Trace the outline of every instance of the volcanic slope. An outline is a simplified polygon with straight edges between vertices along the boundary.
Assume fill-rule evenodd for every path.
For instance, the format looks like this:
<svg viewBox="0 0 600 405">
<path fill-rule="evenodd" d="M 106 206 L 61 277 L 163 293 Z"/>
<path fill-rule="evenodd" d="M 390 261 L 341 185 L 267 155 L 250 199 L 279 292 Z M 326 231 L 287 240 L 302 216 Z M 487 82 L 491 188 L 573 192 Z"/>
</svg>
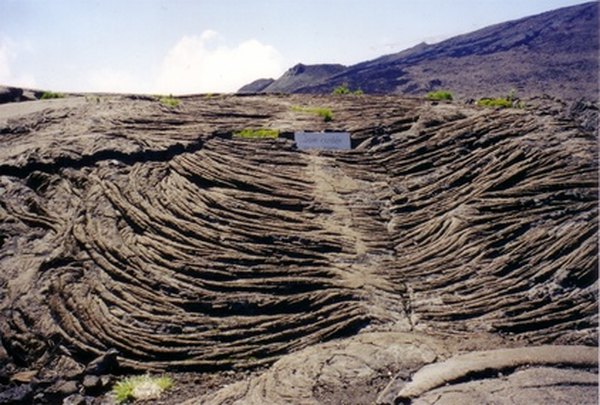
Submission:
<svg viewBox="0 0 600 405">
<path fill-rule="evenodd" d="M 0 105 L 0 333 L 5 374 L 26 369 L 41 373 L 66 359 L 83 366 L 114 347 L 121 370 L 213 372 L 217 370 L 293 363 L 310 365 L 309 357 L 292 358 L 337 337 L 334 350 L 368 356 L 343 369 L 357 371 L 367 363 L 375 372 L 367 400 L 372 402 L 389 381 L 376 374 L 384 369 L 402 373 L 404 382 L 424 364 L 438 362 L 466 351 L 559 344 L 565 356 L 551 361 L 554 349 L 534 351 L 499 369 L 515 370 L 525 364 L 559 364 L 586 369 L 570 383 L 588 388 L 597 363 L 589 352 L 597 343 L 597 153 L 595 132 L 584 129 L 564 105 L 555 100 L 531 100 L 532 108 L 499 110 L 389 96 L 193 96 L 181 98 L 179 106 L 169 107 L 150 97 L 103 96 Z M 344 388 L 322 385 L 302 393 L 272 394 L 286 385 L 273 383 L 277 367 L 252 384 L 260 394 L 238 384 L 210 399 L 216 403 L 283 403 L 294 396 L 299 403 L 336 403 Z M 290 135 L 297 130 L 350 130 L 352 151 L 298 151 Z M 280 129 L 279 139 L 240 139 L 231 136 L 237 130 L 264 127 Z M 427 388 L 385 391 L 390 398 L 413 398 L 437 386 L 424 384 Z M 334 121 L 327 122 L 309 111 L 325 106 L 333 110 Z M 555 386 L 561 382 L 560 366 L 552 375 Z M 393 354 L 385 354 L 395 346 L 387 340 L 405 345 Z M 312 356 L 323 364 L 332 364 L 329 356 Z M 485 354 L 477 367 L 486 369 Z"/>
<path fill-rule="evenodd" d="M 599 23 L 598 2 L 594 1 L 490 26 L 433 44 L 422 43 L 398 53 L 383 56 L 351 66 L 332 69 L 332 65 L 296 65 L 276 80 L 259 80 L 241 88 L 240 92 L 261 92 L 328 93 L 345 83 L 352 89 L 360 89 L 366 93 L 385 94 L 426 95 L 429 91 L 450 90 L 455 98 L 464 100 L 505 95 L 512 90 L 524 98 L 545 94 L 574 101 L 582 98 L 598 101 L 599 37 Z"/>
</svg>

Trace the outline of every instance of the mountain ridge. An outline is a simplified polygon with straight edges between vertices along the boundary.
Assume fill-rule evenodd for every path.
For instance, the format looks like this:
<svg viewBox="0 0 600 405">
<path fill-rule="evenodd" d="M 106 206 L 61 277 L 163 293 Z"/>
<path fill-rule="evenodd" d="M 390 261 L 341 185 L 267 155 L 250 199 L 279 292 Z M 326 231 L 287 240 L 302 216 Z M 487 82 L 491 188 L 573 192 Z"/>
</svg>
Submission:
<svg viewBox="0 0 600 405">
<path fill-rule="evenodd" d="M 239 89 L 237 93 L 270 92 L 268 93 L 287 92 L 292 92 L 300 90 L 304 87 L 307 80 L 317 83 L 324 81 L 328 78 L 333 76 L 346 70 L 346 66 L 339 64 L 325 64 L 307 65 L 299 63 L 288 69 L 278 80 L 268 79 L 259 79 Z M 260 88 L 260 90 L 255 89 Z"/>
<path fill-rule="evenodd" d="M 513 88 L 522 96 L 533 96 L 545 94 L 565 99 L 598 99 L 598 2 L 590 2 L 493 25 L 432 44 L 421 43 L 402 51 L 359 63 L 333 73 L 315 74 L 323 65 L 300 65 L 311 71 L 310 76 L 296 70 L 297 65 L 288 71 L 280 78 L 259 89 L 242 87 L 239 92 L 278 93 L 328 93 L 345 82 L 352 88 L 360 89 L 367 93 L 385 93 L 411 95 L 423 95 L 436 89 L 447 89 L 464 99 L 491 96 L 504 95 Z"/>
</svg>

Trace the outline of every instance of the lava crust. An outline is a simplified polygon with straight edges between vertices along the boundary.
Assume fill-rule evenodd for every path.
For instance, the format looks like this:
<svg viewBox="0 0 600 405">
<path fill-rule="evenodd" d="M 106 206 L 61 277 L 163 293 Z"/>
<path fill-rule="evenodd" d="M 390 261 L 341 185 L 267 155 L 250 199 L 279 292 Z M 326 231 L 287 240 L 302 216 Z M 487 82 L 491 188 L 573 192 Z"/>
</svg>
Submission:
<svg viewBox="0 0 600 405">
<path fill-rule="evenodd" d="M 597 345 L 598 187 L 596 135 L 565 112 L 567 107 L 555 100 L 532 100 L 534 108 L 498 110 L 391 96 L 193 96 L 181 98 L 181 105 L 171 108 L 150 97 L 104 96 L 0 105 L 0 338 L 6 352 L 5 370 L 47 369 L 64 357 L 83 365 L 115 348 L 119 365 L 124 370 L 211 371 L 269 365 L 286 355 L 328 340 L 379 330 L 426 335 L 456 342 L 418 364 L 423 365 L 462 352 L 457 341 L 479 337 L 478 349 L 535 345 Z M 343 130 L 351 132 L 352 151 L 298 151 L 290 135 L 297 130 Z M 280 129 L 279 139 L 239 139 L 231 136 L 237 130 L 263 127 Z M 332 108 L 334 119 L 330 123 L 292 106 Z"/>
</svg>

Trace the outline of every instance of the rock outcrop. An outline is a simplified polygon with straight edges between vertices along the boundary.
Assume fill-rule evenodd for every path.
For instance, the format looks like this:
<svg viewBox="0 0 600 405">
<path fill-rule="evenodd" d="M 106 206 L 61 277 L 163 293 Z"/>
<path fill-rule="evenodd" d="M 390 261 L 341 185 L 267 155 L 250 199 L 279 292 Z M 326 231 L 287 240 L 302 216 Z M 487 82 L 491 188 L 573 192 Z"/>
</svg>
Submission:
<svg viewBox="0 0 600 405">
<path fill-rule="evenodd" d="M 39 99 L 43 93 L 42 91 L 12 87 L 0 86 L 0 104 L 11 103 L 16 102 L 27 101 L 31 101 Z"/>
</svg>

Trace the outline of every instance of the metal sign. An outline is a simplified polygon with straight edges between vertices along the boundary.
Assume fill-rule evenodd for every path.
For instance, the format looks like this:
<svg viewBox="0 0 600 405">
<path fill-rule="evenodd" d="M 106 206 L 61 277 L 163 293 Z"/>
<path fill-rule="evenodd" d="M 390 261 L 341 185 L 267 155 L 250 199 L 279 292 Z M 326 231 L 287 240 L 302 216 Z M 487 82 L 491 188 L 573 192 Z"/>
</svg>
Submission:
<svg viewBox="0 0 600 405">
<path fill-rule="evenodd" d="M 351 150 L 350 133 L 346 132 L 295 132 L 294 139 L 298 148 L 302 150 L 311 149 L 342 150 Z"/>
</svg>

